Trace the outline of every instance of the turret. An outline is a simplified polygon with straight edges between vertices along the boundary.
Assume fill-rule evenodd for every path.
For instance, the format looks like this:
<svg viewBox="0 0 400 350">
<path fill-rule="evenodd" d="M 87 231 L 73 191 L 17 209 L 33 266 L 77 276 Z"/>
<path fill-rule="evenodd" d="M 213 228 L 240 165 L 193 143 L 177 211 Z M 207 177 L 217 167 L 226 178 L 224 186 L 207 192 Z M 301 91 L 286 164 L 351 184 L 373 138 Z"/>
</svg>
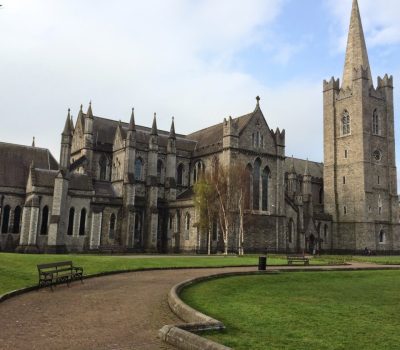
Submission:
<svg viewBox="0 0 400 350">
<path fill-rule="evenodd" d="M 174 116 L 172 119 L 170 131 L 167 144 L 167 158 L 166 173 L 166 177 L 165 186 L 167 190 L 167 196 L 169 200 L 176 200 L 176 181 L 175 177 L 176 171 L 176 138 L 174 122 Z"/>
<path fill-rule="evenodd" d="M 304 174 L 303 177 L 303 195 L 304 201 L 307 201 L 311 199 L 312 191 L 312 177 L 309 170 L 309 163 L 307 158 Z"/>
<path fill-rule="evenodd" d="M 86 157 L 88 161 L 87 169 L 86 170 L 89 175 L 93 174 L 92 173 L 93 150 L 93 123 L 94 121 L 91 103 L 90 101 L 89 106 L 86 115 L 84 119 L 84 154 Z"/>
<path fill-rule="evenodd" d="M 288 174 L 288 193 L 291 197 L 292 196 L 297 192 L 297 175 L 294 164 L 294 159 L 292 155 L 291 162 L 291 166 L 290 170 Z"/>
<path fill-rule="evenodd" d="M 134 114 L 134 108 L 132 108 L 131 116 L 126 139 L 125 157 L 124 176 L 124 183 L 129 183 L 134 184 L 134 168 L 136 156 L 136 130 Z"/>
<path fill-rule="evenodd" d="M 71 150 L 72 138 L 71 124 L 70 109 L 68 109 L 68 112 L 63 131 L 61 135 L 61 140 L 60 161 L 60 169 L 66 171 L 69 169 L 70 163 Z"/>
<path fill-rule="evenodd" d="M 239 136 L 238 125 L 237 121 L 233 120 L 231 116 L 229 116 L 228 120 L 224 118 L 223 125 L 223 147 L 224 149 L 229 148 L 238 148 L 239 144 Z"/>
</svg>

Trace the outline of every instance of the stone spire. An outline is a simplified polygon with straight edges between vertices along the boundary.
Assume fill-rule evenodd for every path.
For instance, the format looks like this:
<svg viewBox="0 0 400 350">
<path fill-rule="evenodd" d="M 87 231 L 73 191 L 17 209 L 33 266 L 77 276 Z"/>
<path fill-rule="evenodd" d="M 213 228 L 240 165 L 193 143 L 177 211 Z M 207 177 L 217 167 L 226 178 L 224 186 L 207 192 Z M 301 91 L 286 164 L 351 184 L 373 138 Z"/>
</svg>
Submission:
<svg viewBox="0 0 400 350">
<path fill-rule="evenodd" d="M 91 105 L 91 101 L 90 100 L 89 105 L 86 116 L 88 117 L 86 118 L 90 118 L 93 119 L 93 114 Z"/>
<path fill-rule="evenodd" d="M 68 109 L 68 112 L 65 124 L 64 129 L 62 133 L 62 135 L 69 136 L 72 134 L 71 129 L 71 123 L 70 109 Z"/>
<path fill-rule="evenodd" d="M 296 172 L 294 164 L 294 158 L 292 154 L 291 160 L 291 164 L 290 173 L 295 174 L 296 174 Z"/>
<path fill-rule="evenodd" d="M 170 131 L 169 138 L 172 139 L 176 139 L 175 129 L 174 122 L 174 117 L 172 117 L 172 119 Z"/>
<path fill-rule="evenodd" d="M 135 131 L 135 123 L 134 112 L 134 108 L 132 108 L 132 110 L 129 126 L 129 131 Z"/>
<path fill-rule="evenodd" d="M 156 117 L 156 113 L 154 113 L 154 117 L 151 131 L 151 135 L 158 135 L 157 126 Z"/>
<path fill-rule="evenodd" d="M 370 81 L 371 86 L 373 83 L 365 40 L 362 24 L 359 8 L 357 0 L 353 0 L 347 45 L 345 61 L 342 84 L 342 88 L 352 87 L 353 73 L 354 69 L 360 69 L 360 67 L 367 71 L 367 75 Z"/>
<path fill-rule="evenodd" d="M 307 157 L 305 168 L 304 175 L 305 176 L 310 176 L 309 166 L 309 162 Z"/>
</svg>

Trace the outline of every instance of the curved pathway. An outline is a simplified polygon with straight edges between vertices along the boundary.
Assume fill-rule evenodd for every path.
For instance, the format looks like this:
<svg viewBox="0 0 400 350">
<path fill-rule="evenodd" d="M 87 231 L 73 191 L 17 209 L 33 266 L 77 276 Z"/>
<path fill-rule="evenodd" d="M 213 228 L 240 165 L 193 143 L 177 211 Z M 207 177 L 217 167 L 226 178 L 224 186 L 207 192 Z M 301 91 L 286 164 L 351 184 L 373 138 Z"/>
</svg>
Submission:
<svg viewBox="0 0 400 350">
<path fill-rule="evenodd" d="M 254 271 L 257 267 L 235 268 L 167 270 L 136 272 L 115 275 L 85 280 L 84 285 L 77 281 L 71 284 L 69 289 L 66 285 L 56 286 L 54 293 L 48 288 L 30 292 L 8 300 L 0 304 L 0 346 L 1 350 L 34 349 L 86 349 L 108 349 L 122 350 L 129 349 L 173 349 L 157 338 L 158 331 L 164 324 L 182 323 L 170 310 L 167 303 L 167 294 L 172 286 L 186 279 L 224 272 L 245 271 Z M 352 264 L 351 268 L 377 268 L 377 264 Z M 302 266 L 295 267 L 268 267 L 268 270 L 305 268 Z M 349 265 L 339 267 L 324 267 L 324 269 L 341 268 L 349 268 Z M 311 266 L 306 269 L 316 269 Z"/>
</svg>

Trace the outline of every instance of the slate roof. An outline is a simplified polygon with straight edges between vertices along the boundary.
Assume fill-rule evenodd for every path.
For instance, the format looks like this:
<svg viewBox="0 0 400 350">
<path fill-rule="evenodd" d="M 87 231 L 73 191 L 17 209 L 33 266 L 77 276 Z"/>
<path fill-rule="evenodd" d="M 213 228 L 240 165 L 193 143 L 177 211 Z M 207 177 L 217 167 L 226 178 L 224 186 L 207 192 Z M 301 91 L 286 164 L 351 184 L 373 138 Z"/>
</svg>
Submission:
<svg viewBox="0 0 400 350">
<path fill-rule="evenodd" d="M 323 178 L 323 163 L 314 162 L 312 161 L 308 161 L 308 168 L 310 173 L 312 177 L 319 178 Z M 305 171 L 307 160 L 300 159 L 296 158 L 293 158 L 295 171 L 299 175 L 303 175 Z M 285 173 L 289 173 L 292 167 L 292 157 L 287 157 L 285 161 Z"/>
<path fill-rule="evenodd" d="M 94 185 L 95 193 L 96 196 L 107 197 L 117 197 L 116 193 L 115 192 L 111 183 L 109 182 L 96 181 Z"/>
<path fill-rule="evenodd" d="M 112 151 L 112 147 L 114 140 L 115 133 L 119 123 L 119 121 L 98 117 L 94 117 L 93 128 L 93 134 L 95 146 L 96 149 L 107 151 Z M 176 134 L 176 148 L 182 150 L 192 152 L 195 148 L 195 142 L 186 138 L 186 136 L 180 134 Z M 138 125 L 136 125 L 136 142 L 148 144 L 151 131 L 151 128 Z M 169 135 L 169 131 L 158 130 L 158 140 L 159 146 L 166 147 Z M 121 129 L 123 138 L 126 138 L 129 126 L 129 123 L 121 122 Z"/>
<path fill-rule="evenodd" d="M 223 122 L 215 125 L 195 132 L 186 136 L 188 139 L 197 141 L 196 149 L 200 149 L 207 146 L 220 143 L 222 144 L 223 134 Z M 253 115 L 254 115 L 255 111 L 254 112 L 232 119 L 238 122 L 239 134 L 243 130 Z"/>
<path fill-rule="evenodd" d="M 72 173 L 70 178 L 69 189 L 73 190 L 88 191 L 93 191 L 93 186 L 91 177 L 86 174 L 74 173 Z"/>
<path fill-rule="evenodd" d="M 58 170 L 58 163 L 48 149 L 0 142 L 0 186 L 9 187 L 26 188 L 27 181 L 29 174 L 29 169 L 33 159 L 35 168 L 51 170 Z"/>
<path fill-rule="evenodd" d="M 32 179 L 32 182 L 33 186 L 46 187 L 54 187 L 54 180 L 58 173 L 58 170 L 37 169 L 34 169 L 34 175 Z"/>
</svg>

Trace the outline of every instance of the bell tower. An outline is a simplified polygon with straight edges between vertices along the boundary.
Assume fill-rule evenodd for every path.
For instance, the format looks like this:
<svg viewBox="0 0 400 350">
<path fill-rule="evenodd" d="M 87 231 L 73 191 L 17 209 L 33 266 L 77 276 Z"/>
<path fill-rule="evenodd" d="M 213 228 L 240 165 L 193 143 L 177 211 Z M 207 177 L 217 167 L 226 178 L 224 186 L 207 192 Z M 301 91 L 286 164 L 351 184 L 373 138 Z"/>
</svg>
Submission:
<svg viewBox="0 0 400 350">
<path fill-rule="evenodd" d="M 386 75 L 382 78 L 378 78 L 378 85 L 374 87 L 360 14 L 357 0 L 353 1 L 342 83 L 334 78 L 323 83 L 324 129 L 324 197 L 325 211 L 333 216 L 332 236 L 332 249 L 352 252 L 361 251 L 366 247 L 375 251 L 391 251 L 400 249 L 398 213 L 397 180 L 395 158 L 393 93 L 393 78 Z"/>
</svg>

